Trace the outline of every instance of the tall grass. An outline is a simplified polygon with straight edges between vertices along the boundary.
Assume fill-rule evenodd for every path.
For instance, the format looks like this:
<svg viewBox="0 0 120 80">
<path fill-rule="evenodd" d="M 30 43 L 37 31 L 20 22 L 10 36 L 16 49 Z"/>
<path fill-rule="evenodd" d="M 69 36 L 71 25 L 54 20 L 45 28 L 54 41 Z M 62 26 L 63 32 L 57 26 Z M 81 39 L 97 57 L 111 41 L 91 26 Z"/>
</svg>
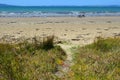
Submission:
<svg viewBox="0 0 120 80">
<path fill-rule="evenodd" d="M 24 42 L 15 44 L 3 43 L 0 44 L 0 80 L 54 80 L 58 79 L 57 76 L 54 75 L 57 70 L 58 70 L 58 66 L 61 65 L 58 61 L 64 61 L 66 59 L 66 55 L 59 46 L 54 46 L 53 39 L 54 41 L 54 37 L 47 37 L 45 41 L 40 41 L 35 38 L 33 42 L 32 43 L 25 41 Z"/>
<path fill-rule="evenodd" d="M 107 39 L 103 38 L 99 37 L 99 39 L 98 37 L 96 41 L 95 39 L 95 42 L 89 45 L 87 45 L 78 49 L 78 52 L 75 54 L 74 59 L 74 63 L 76 63 L 72 66 L 72 70 L 73 76 L 69 79 L 74 80 L 119 80 L 120 78 L 120 38 L 105 38 Z"/>
<path fill-rule="evenodd" d="M 54 36 L 47 36 L 49 37 L 43 38 L 42 48 L 46 50 L 48 50 L 54 47 L 53 43 L 54 41 Z"/>
</svg>

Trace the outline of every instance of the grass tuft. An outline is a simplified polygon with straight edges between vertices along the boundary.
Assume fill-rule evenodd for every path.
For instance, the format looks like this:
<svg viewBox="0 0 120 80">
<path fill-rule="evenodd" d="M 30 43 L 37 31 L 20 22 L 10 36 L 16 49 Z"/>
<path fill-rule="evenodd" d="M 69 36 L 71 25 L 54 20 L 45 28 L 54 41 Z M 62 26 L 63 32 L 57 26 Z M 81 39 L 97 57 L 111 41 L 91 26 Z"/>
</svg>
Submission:
<svg viewBox="0 0 120 80">
<path fill-rule="evenodd" d="M 42 48 L 46 50 L 48 50 L 54 47 L 54 42 L 53 44 L 54 40 L 54 36 L 48 36 L 48 37 L 43 39 Z"/>
</svg>

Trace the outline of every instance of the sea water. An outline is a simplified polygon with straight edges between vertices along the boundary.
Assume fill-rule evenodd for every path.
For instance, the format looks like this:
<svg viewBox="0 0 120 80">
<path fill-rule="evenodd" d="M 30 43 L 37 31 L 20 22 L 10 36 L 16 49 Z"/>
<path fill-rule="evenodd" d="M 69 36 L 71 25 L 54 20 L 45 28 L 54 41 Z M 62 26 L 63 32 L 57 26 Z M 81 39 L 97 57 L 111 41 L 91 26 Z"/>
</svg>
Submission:
<svg viewBox="0 0 120 80">
<path fill-rule="evenodd" d="M 80 15 L 91 16 L 120 16 L 120 6 L 0 6 L 0 17 L 76 17 Z"/>
</svg>

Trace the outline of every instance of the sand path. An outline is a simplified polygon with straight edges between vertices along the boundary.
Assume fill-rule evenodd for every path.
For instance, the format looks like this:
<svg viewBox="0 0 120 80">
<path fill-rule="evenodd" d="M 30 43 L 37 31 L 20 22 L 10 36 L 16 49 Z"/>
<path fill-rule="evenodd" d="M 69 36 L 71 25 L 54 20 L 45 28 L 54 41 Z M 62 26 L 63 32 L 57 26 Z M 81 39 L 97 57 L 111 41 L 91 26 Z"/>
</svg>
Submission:
<svg viewBox="0 0 120 80">
<path fill-rule="evenodd" d="M 73 54 L 73 49 L 76 49 L 74 48 L 78 46 L 79 45 L 67 44 L 58 44 L 63 50 L 66 54 L 67 55 L 67 59 L 65 60 L 63 65 L 58 67 L 59 71 L 58 69 L 58 73 L 57 71 L 55 75 L 60 78 L 64 76 L 70 71 L 70 67 L 74 64 L 73 61 L 73 56 L 74 52 Z"/>
</svg>

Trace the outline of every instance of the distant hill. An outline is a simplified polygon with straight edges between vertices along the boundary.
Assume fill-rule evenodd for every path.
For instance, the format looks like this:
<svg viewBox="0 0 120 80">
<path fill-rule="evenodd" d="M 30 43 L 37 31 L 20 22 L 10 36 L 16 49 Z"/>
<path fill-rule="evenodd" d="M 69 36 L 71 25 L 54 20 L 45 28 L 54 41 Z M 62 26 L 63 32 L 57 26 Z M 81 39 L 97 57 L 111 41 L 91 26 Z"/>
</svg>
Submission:
<svg viewBox="0 0 120 80">
<path fill-rule="evenodd" d="M 0 6 L 8 6 L 10 5 L 4 4 L 0 4 Z"/>
<path fill-rule="evenodd" d="M 101 5 L 101 6 L 98 5 L 98 6 L 96 5 L 96 6 L 78 6 L 78 7 L 120 7 L 120 5 Z M 0 4 L 0 7 L 2 7 L 2 6 L 18 6 L 18 7 L 23 7 L 19 5 Z M 65 5 L 62 5 L 60 7 L 63 6 L 63 7 L 66 7 Z M 53 7 L 57 7 L 57 6 L 55 6 L 53 5 Z M 35 6 L 32 6 L 32 7 L 35 7 Z M 68 7 L 71 7 L 71 6 L 68 6 Z M 52 6 L 52 5 L 51 6 Z M 73 5 L 74 6 L 74 5 Z M 75 5 L 76 6 L 76 5 Z M 29 6 L 28 7 L 29 7 Z M 58 7 L 59 7 L 59 6 Z"/>
<path fill-rule="evenodd" d="M 0 4 L 0 7 L 5 6 L 14 6 L 12 5 L 4 4 Z"/>
</svg>

